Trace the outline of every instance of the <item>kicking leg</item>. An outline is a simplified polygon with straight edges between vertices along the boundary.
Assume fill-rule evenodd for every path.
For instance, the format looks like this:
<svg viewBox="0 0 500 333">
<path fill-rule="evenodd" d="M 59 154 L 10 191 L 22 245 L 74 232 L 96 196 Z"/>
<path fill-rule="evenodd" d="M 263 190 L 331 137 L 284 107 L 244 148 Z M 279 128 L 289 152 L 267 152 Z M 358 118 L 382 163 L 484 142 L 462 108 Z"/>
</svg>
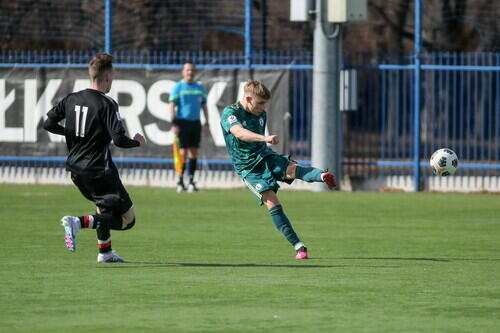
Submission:
<svg viewBox="0 0 500 333">
<path fill-rule="evenodd" d="M 313 182 L 323 182 L 327 185 L 330 190 L 336 187 L 336 182 L 335 177 L 332 173 L 324 171 L 320 169 L 312 167 L 300 166 L 293 162 L 290 162 L 287 169 L 286 174 L 286 179 L 292 179 L 296 178 L 310 183 Z"/>
</svg>

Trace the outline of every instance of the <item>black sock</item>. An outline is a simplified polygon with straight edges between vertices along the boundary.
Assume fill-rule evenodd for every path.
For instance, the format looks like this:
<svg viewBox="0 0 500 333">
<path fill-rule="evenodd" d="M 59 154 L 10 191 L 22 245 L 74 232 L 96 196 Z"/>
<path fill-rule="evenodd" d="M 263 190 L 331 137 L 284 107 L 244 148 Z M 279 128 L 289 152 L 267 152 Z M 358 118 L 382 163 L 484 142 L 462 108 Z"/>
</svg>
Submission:
<svg viewBox="0 0 500 333">
<path fill-rule="evenodd" d="M 193 183 L 194 177 L 195 172 L 197 168 L 197 159 L 195 158 L 193 158 L 188 160 L 189 164 L 188 172 L 189 176 L 190 183 Z"/>
<path fill-rule="evenodd" d="M 107 230 L 96 229 L 97 237 L 98 249 L 99 253 L 107 253 L 111 251 L 112 251 L 111 236 L 108 228 Z"/>
</svg>

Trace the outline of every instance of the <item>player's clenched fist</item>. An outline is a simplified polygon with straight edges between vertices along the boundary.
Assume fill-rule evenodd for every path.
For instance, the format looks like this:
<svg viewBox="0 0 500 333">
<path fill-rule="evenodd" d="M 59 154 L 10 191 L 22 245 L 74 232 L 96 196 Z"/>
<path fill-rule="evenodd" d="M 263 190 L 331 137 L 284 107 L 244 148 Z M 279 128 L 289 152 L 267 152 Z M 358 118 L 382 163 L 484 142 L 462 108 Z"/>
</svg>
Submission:
<svg viewBox="0 0 500 333">
<path fill-rule="evenodd" d="M 269 135 L 271 136 L 266 136 L 265 138 L 265 142 L 271 144 L 273 144 L 274 145 L 279 143 L 279 137 L 276 135 Z"/>
<path fill-rule="evenodd" d="M 136 133 L 133 138 L 135 140 L 139 142 L 141 146 L 145 144 L 146 144 L 146 139 L 145 141 L 144 135 L 143 137 L 140 133 Z"/>
</svg>

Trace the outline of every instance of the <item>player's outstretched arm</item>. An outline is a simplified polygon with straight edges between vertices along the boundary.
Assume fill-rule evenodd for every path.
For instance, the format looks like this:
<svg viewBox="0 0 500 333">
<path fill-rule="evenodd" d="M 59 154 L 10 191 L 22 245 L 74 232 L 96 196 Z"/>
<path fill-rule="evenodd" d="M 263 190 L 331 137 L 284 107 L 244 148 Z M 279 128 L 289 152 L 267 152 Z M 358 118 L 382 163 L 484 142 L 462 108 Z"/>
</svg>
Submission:
<svg viewBox="0 0 500 333">
<path fill-rule="evenodd" d="M 255 133 L 246 129 L 242 125 L 237 125 L 233 126 L 230 130 L 233 135 L 240 140 L 247 142 L 265 142 L 271 144 L 279 144 L 279 137 L 276 135 L 272 135 L 266 136 Z"/>
<path fill-rule="evenodd" d="M 132 139 L 127 136 L 123 133 L 117 133 L 112 136 L 113 141 L 116 146 L 122 148 L 131 148 L 140 146 L 145 144 L 146 143 L 145 139 L 141 134 L 137 133 L 134 137 L 134 139 Z"/>
</svg>

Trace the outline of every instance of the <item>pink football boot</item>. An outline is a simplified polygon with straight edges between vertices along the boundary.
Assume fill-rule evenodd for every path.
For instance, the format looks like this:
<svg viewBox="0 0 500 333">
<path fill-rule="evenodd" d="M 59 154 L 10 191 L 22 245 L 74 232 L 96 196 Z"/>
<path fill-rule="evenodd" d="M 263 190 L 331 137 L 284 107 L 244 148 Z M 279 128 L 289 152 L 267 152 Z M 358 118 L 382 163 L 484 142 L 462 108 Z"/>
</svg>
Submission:
<svg viewBox="0 0 500 333">
<path fill-rule="evenodd" d="M 307 248 L 305 246 L 301 246 L 297 251 L 296 249 L 296 259 L 307 259 L 308 257 Z"/>
<path fill-rule="evenodd" d="M 337 185 L 335 177 L 332 173 L 328 172 L 326 172 L 321 175 L 321 178 L 326 185 L 327 185 L 329 190 L 330 190 L 334 189 Z"/>
</svg>

